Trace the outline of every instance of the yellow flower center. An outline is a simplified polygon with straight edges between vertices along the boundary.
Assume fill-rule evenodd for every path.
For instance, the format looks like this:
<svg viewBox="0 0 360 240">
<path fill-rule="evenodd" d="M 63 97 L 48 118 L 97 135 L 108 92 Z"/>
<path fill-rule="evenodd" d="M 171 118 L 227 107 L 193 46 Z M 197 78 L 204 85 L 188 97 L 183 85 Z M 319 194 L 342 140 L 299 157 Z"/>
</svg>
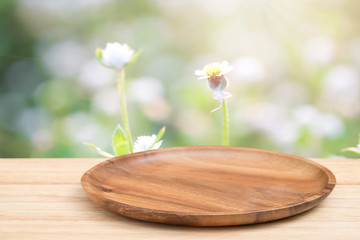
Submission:
<svg viewBox="0 0 360 240">
<path fill-rule="evenodd" d="M 216 75 L 220 73 L 221 71 L 220 65 L 216 63 L 211 63 L 207 65 L 203 68 L 203 70 L 206 74 L 208 76 Z"/>
</svg>

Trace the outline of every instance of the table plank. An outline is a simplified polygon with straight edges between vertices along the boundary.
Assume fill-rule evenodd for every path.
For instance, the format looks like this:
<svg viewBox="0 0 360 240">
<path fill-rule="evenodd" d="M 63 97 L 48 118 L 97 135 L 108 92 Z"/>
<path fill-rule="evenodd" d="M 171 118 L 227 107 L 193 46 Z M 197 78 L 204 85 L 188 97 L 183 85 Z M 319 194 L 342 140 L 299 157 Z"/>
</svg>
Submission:
<svg viewBox="0 0 360 240">
<path fill-rule="evenodd" d="M 54 159 L 0 159 L 0 184 L 41 184 L 45 183 L 52 184 L 79 184 L 82 174 L 90 168 L 99 163 L 107 159 L 101 158 L 90 158 L 84 159 L 78 158 L 74 159 L 70 158 L 56 158 Z"/>
<path fill-rule="evenodd" d="M 107 159 L 101 158 L 80 158 L 74 159 L 66 158 L 64 159 L 56 158 L 54 159 L 0 159 L 0 184 L 41 184 L 45 183 L 58 184 L 78 184 L 83 173 L 90 168 Z M 337 185 L 346 184 L 360 184 L 360 159 L 310 159 L 321 164 L 330 169 L 335 174 L 337 181 Z"/>
<path fill-rule="evenodd" d="M 101 208 L 89 200 L 79 184 L 80 178 L 85 170 L 105 159 L 0 159 L 0 239 L 38 239 L 166 239 L 287 239 L 291 238 L 302 239 L 360 239 L 360 160 L 352 159 L 313 159 L 329 168 L 336 176 L 339 183 L 329 197 L 317 207 L 307 212 L 290 218 L 262 224 L 243 226 L 212 228 L 201 228 L 172 226 L 138 221 L 117 215 Z"/>
<path fill-rule="evenodd" d="M 360 239 L 360 230 L 360 186 L 338 186 L 330 196 L 322 204 L 310 211 L 290 218 L 263 224 L 233 227 L 211 228 L 198 228 L 171 226 L 142 222 L 117 215 L 102 209 L 88 200 L 79 186 L 65 185 L 41 185 L 30 189 L 24 195 L 23 186 L 17 186 L 9 192 L 9 186 L 1 186 L 0 192 L 5 194 L 1 196 L 0 208 L 1 216 L 0 220 L 1 234 L 5 239 L 22 239 L 17 237 L 23 236 L 29 239 L 45 239 L 50 236 L 69 239 L 74 238 L 99 239 L 105 237 L 109 239 L 119 239 L 119 236 L 124 236 L 120 239 L 140 239 L 144 238 L 155 239 L 184 239 L 186 235 L 192 239 L 221 239 L 226 238 L 235 239 L 239 237 L 258 239 L 262 238 L 269 239 L 287 239 L 291 237 L 298 239 L 307 239 L 311 237 L 320 236 L 324 239 L 341 239 L 347 235 L 346 239 Z M 28 195 L 29 201 L 24 200 Z"/>
</svg>

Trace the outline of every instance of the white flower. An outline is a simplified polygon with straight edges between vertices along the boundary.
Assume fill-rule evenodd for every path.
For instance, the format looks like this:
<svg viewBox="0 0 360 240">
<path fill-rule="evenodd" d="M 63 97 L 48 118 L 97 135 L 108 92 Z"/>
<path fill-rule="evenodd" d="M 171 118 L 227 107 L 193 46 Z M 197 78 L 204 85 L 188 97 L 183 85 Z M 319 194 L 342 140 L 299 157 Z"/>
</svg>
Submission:
<svg viewBox="0 0 360 240">
<path fill-rule="evenodd" d="M 233 70 L 233 66 L 231 65 L 226 61 L 222 61 L 221 63 L 217 62 L 212 63 L 208 64 L 201 70 L 197 70 L 195 71 L 195 75 L 200 76 L 198 79 L 206 79 L 212 76 L 218 76 L 218 77 L 226 74 L 232 71 Z"/>
<path fill-rule="evenodd" d="M 132 49 L 126 44 L 122 44 L 115 42 L 113 43 L 107 43 L 106 48 L 101 50 L 101 60 L 104 65 L 111 68 L 118 70 L 122 69 L 128 62 L 130 62 L 133 57 L 135 53 L 133 49 Z"/>
<path fill-rule="evenodd" d="M 134 144 L 133 151 L 136 152 L 144 151 L 154 149 L 158 149 L 161 145 L 162 144 L 162 140 L 156 143 L 155 146 L 154 143 L 156 139 L 156 135 L 154 134 L 150 136 L 139 136 L 135 142 Z M 149 149 L 153 144 L 154 146 L 150 149 Z"/>
<path fill-rule="evenodd" d="M 221 63 L 217 62 L 211 63 L 207 65 L 201 70 L 196 70 L 194 74 L 200 77 L 197 78 L 200 79 L 207 79 L 209 88 L 213 91 L 213 95 L 215 99 L 219 100 L 222 104 L 224 98 L 227 98 L 233 96 L 229 93 L 224 91 L 226 88 L 228 84 L 228 78 L 224 75 L 226 74 L 233 70 L 233 66 L 231 65 L 226 61 L 222 61 Z M 220 106 L 213 110 L 212 111 L 212 112 L 217 110 L 220 109 L 222 105 L 220 105 Z"/>
</svg>

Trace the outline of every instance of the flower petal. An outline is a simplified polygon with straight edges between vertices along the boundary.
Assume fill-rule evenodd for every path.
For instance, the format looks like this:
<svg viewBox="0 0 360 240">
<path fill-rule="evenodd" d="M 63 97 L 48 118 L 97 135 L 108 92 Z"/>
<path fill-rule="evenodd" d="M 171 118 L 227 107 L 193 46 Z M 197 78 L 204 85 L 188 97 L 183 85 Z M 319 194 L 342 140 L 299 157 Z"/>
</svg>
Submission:
<svg viewBox="0 0 360 240">
<path fill-rule="evenodd" d="M 134 152 L 146 151 L 147 150 L 151 147 L 156 139 L 156 135 L 152 134 L 154 135 L 148 136 L 139 136 L 135 142 L 134 145 Z"/>
<path fill-rule="evenodd" d="M 102 50 L 102 61 L 105 66 L 116 69 L 118 70 L 123 68 L 125 64 L 129 62 L 134 54 L 134 50 L 130 48 L 127 44 L 122 44 L 115 42 L 113 43 L 107 43 L 106 48 Z"/>
<path fill-rule="evenodd" d="M 206 79 L 210 77 L 208 76 L 201 76 L 203 77 L 199 77 L 198 80 Z"/>
<path fill-rule="evenodd" d="M 220 75 L 224 75 L 232 71 L 233 70 L 233 66 L 231 65 L 224 67 L 220 73 L 218 74 Z"/>
</svg>

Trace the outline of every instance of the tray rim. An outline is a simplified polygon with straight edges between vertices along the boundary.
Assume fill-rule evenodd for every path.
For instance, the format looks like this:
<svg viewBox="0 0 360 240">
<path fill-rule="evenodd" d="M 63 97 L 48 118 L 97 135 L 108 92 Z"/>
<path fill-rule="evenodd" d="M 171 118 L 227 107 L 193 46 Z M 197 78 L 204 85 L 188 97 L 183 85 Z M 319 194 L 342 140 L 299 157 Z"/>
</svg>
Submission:
<svg viewBox="0 0 360 240">
<path fill-rule="evenodd" d="M 336 185 L 336 177 L 329 169 L 322 165 L 306 158 L 295 155 L 279 152 L 268 150 L 254 148 L 227 146 L 217 146 L 202 145 L 198 146 L 187 146 L 164 148 L 139 152 L 113 157 L 95 165 L 84 173 L 81 178 L 81 184 L 86 193 L 91 200 L 98 204 L 103 205 L 106 203 L 122 209 L 135 211 L 138 212 L 143 212 L 173 216 L 192 216 L 196 217 L 217 216 L 215 217 L 237 216 L 255 214 L 267 212 L 271 212 L 285 210 L 289 208 L 303 205 L 305 206 L 304 210 L 291 214 L 289 217 L 308 210 L 316 206 L 330 194 Z M 104 198 L 96 194 L 92 194 L 87 185 L 87 179 L 92 172 L 99 167 L 108 163 L 121 160 L 122 158 L 126 158 L 133 156 L 143 155 L 145 152 L 151 154 L 151 153 L 182 150 L 186 150 L 189 149 L 219 149 L 240 150 L 258 152 L 280 155 L 286 157 L 295 158 L 299 160 L 304 161 L 317 167 L 324 171 L 328 178 L 326 185 L 323 188 L 318 194 L 307 197 L 300 203 L 286 205 L 276 208 L 271 208 L 260 210 L 244 212 L 225 213 L 191 213 L 161 210 L 139 207 L 134 206 L 119 202 Z M 106 209 L 123 215 L 123 214 L 106 206 Z M 144 220 L 148 222 L 152 220 Z M 268 222 L 266 220 L 260 222 Z M 279 220 L 285 217 L 280 217 Z"/>
</svg>

